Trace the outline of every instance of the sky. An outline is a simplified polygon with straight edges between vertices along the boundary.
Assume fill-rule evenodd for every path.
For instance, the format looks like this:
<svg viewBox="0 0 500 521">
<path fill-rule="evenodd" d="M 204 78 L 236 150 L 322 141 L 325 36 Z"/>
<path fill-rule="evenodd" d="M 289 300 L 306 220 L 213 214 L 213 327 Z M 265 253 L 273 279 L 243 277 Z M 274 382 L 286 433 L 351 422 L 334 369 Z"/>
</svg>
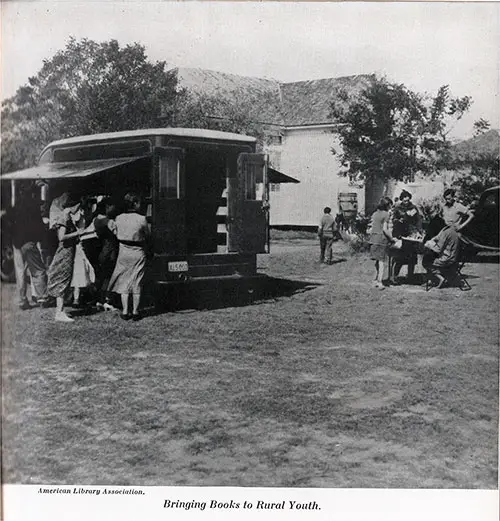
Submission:
<svg viewBox="0 0 500 521">
<path fill-rule="evenodd" d="M 2 5 L 2 99 L 8 98 L 41 68 L 43 62 L 65 46 L 70 36 L 101 41 L 116 39 L 123 45 L 134 42 L 143 44 L 150 60 L 165 60 L 170 67 L 199 67 L 240 75 L 271 78 L 281 81 L 294 81 L 359 74 L 377 73 L 420 92 L 435 93 L 441 85 L 448 84 L 454 96 L 471 95 L 474 102 L 468 115 L 455 125 L 450 135 L 454 140 L 472 136 L 474 121 L 482 117 L 490 121 L 493 128 L 500 128 L 500 3 L 445 3 L 423 2 L 408 3 L 318 2 L 210 2 L 108 1 L 3 1 Z"/>
</svg>

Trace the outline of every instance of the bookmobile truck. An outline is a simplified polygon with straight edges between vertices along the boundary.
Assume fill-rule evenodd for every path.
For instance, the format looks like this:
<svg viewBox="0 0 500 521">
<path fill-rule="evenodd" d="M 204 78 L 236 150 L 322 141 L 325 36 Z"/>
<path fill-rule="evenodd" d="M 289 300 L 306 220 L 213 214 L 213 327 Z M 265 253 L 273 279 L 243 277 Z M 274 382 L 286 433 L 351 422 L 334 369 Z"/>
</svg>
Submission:
<svg viewBox="0 0 500 521">
<path fill-rule="evenodd" d="M 2 176 L 2 187 L 7 188 L 9 204 L 16 205 L 16 184 L 28 181 L 43 181 L 42 199 L 48 200 L 65 191 L 91 195 L 99 194 L 117 198 L 132 190 L 141 196 L 151 231 L 153 252 L 148 271 L 155 288 L 189 283 L 205 280 L 221 280 L 248 281 L 257 278 L 257 254 L 269 253 L 269 183 L 299 182 L 269 167 L 266 154 L 256 153 L 256 139 L 248 136 L 204 129 L 156 128 L 73 137 L 52 142 L 41 153 L 37 166 Z M 2 259 L 2 274 L 6 278 L 8 269 Z M 2 254 L 9 245 L 6 239 Z"/>
</svg>

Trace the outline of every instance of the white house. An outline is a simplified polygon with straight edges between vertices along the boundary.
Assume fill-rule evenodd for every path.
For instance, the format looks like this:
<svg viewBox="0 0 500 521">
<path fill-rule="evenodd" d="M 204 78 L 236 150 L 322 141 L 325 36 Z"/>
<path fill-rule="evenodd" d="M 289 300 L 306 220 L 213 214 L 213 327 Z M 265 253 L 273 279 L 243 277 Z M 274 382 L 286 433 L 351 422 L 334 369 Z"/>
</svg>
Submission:
<svg viewBox="0 0 500 521">
<path fill-rule="evenodd" d="M 338 174 L 345 169 L 331 149 L 339 146 L 336 130 L 337 126 L 330 114 L 330 106 L 339 87 L 357 92 L 368 84 L 372 76 L 364 75 L 285 83 L 273 80 L 240 76 L 201 69 L 178 68 L 177 72 L 180 86 L 195 94 L 219 97 L 247 107 L 251 119 L 265 126 L 267 137 L 264 149 L 269 155 L 272 166 L 285 174 L 300 180 L 300 184 L 271 185 L 271 225 L 299 227 L 316 226 L 325 206 L 330 206 L 334 214 L 338 212 L 338 193 L 356 193 L 359 211 L 364 211 L 364 188 L 351 183 L 347 177 L 342 177 Z"/>
</svg>

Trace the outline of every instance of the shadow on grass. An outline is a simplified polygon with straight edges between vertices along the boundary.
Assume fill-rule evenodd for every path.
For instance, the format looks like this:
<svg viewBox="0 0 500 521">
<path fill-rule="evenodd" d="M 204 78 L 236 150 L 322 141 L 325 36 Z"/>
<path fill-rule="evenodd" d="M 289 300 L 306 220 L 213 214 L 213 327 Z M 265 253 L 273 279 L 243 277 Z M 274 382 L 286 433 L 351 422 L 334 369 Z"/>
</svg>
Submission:
<svg viewBox="0 0 500 521">
<path fill-rule="evenodd" d="M 425 286 L 428 277 L 426 273 L 415 273 L 412 279 L 408 279 L 404 277 L 398 277 L 396 286 L 408 286 L 412 287 Z M 477 278 L 481 278 L 476 275 L 473 275 L 465 273 L 462 273 L 462 277 L 466 280 L 479 279 Z"/>
<path fill-rule="evenodd" d="M 97 309 L 91 305 L 89 304 L 90 305 L 86 307 L 82 307 L 74 308 L 71 305 L 66 307 L 65 309 L 71 317 L 76 317 L 89 316 L 99 314 L 103 311 Z"/>
<path fill-rule="evenodd" d="M 489 253 L 483 252 L 485 253 L 480 253 L 467 259 L 467 263 L 476 264 L 488 263 L 495 264 L 500 264 L 500 254 L 494 253 Z"/>
<path fill-rule="evenodd" d="M 185 286 L 163 287 L 157 287 L 150 295 L 147 302 L 145 302 L 144 316 L 150 316 L 163 313 L 193 309 L 197 310 L 247 306 L 270 300 L 274 300 L 311 290 L 320 284 L 314 283 L 264 276 L 256 279 L 233 281 L 222 281 L 198 282 Z"/>
</svg>

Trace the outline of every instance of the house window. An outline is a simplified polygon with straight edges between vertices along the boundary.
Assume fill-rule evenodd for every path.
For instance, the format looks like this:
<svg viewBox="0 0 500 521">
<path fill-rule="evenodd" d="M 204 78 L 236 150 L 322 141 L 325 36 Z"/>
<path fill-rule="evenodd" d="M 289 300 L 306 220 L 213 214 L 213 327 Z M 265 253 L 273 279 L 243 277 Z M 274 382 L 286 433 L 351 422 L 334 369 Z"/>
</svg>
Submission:
<svg viewBox="0 0 500 521">
<path fill-rule="evenodd" d="M 270 191 L 273 192 L 279 192 L 280 190 L 280 184 L 278 183 L 270 183 Z"/>
<path fill-rule="evenodd" d="M 168 199 L 178 199 L 180 196 L 180 160 L 176 157 L 160 157 L 159 174 L 159 193 L 160 197 Z"/>
<path fill-rule="evenodd" d="M 282 136 L 280 135 L 269 135 L 267 139 L 268 145 L 275 146 L 283 145 L 282 144 Z"/>
</svg>

